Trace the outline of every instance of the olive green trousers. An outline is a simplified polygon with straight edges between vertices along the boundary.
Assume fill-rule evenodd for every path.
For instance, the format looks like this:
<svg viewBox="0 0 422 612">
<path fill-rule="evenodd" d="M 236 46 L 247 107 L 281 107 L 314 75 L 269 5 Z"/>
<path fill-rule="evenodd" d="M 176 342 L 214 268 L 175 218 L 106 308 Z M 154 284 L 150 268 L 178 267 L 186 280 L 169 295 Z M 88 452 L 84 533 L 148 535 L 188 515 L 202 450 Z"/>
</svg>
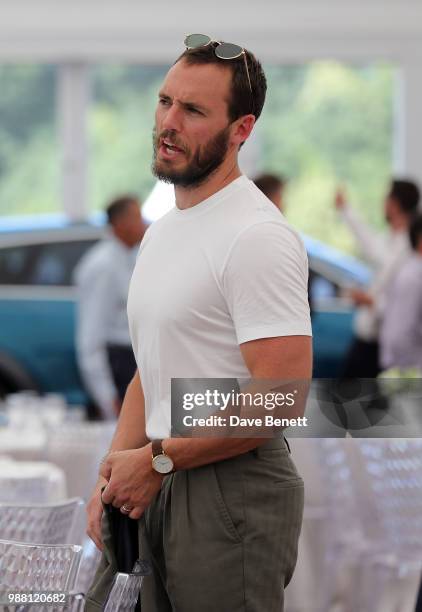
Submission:
<svg viewBox="0 0 422 612">
<path fill-rule="evenodd" d="M 298 542 L 302 520 L 304 491 L 303 482 L 297 472 L 284 439 L 269 440 L 257 449 L 227 460 L 192 469 L 179 471 L 164 478 L 162 489 L 139 522 L 140 557 L 150 559 L 154 573 L 144 578 L 141 593 L 142 612 L 283 612 L 284 589 L 291 579 L 296 562 Z"/>
</svg>

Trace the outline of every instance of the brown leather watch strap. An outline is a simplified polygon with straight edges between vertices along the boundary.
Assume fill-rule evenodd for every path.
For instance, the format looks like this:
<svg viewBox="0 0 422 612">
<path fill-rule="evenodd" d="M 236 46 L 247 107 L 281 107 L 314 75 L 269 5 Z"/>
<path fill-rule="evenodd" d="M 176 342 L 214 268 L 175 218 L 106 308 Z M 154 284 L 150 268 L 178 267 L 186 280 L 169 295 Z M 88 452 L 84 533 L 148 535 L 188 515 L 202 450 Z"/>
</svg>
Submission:
<svg viewBox="0 0 422 612">
<path fill-rule="evenodd" d="M 163 439 L 159 439 L 157 440 L 153 440 L 152 443 L 152 458 L 154 458 L 158 455 L 163 453 L 162 440 Z"/>
</svg>

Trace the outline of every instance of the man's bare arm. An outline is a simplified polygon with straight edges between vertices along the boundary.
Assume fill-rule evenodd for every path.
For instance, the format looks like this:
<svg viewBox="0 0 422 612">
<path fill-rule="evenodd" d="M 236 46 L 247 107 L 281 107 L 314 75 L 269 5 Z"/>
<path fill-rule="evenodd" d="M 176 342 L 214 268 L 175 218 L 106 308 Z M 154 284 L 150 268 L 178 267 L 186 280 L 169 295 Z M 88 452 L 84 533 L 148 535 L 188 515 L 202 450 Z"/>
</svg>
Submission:
<svg viewBox="0 0 422 612">
<path fill-rule="evenodd" d="M 145 426 L 145 401 L 139 372 L 137 369 L 128 387 L 125 395 L 116 430 L 111 444 L 110 451 L 114 451 L 140 448 L 146 445 L 149 441 L 146 435 Z"/>
<path fill-rule="evenodd" d="M 244 343 L 240 347 L 244 359 L 253 379 L 294 380 L 308 381 L 312 376 L 312 338 L 307 336 L 292 336 L 260 339 Z M 264 443 L 267 439 L 261 437 L 257 438 L 178 439 L 174 438 L 163 440 L 163 449 L 173 460 L 177 469 L 186 469 L 229 458 L 248 451 Z"/>
</svg>

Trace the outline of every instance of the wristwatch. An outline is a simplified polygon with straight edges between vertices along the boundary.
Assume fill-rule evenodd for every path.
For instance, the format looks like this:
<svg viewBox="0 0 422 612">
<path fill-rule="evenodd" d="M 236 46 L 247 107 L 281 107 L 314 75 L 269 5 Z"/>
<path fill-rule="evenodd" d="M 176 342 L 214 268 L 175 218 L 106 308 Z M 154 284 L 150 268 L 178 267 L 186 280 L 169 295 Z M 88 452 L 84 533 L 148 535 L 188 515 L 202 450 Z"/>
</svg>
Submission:
<svg viewBox="0 0 422 612">
<path fill-rule="evenodd" d="M 154 470 L 161 474 L 168 474 L 174 471 L 174 463 L 170 457 L 164 452 L 162 445 L 162 440 L 152 440 L 152 466 Z"/>
</svg>

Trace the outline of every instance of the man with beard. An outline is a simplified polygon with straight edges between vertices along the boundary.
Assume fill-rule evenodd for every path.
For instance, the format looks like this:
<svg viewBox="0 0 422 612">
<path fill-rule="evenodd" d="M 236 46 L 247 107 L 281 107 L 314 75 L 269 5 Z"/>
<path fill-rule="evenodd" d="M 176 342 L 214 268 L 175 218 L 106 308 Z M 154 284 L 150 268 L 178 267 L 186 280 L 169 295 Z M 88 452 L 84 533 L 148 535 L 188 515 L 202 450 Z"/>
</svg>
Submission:
<svg viewBox="0 0 422 612">
<path fill-rule="evenodd" d="M 189 35 L 185 42 L 187 48 L 168 72 L 159 93 L 155 119 L 153 172 L 157 177 L 175 185 L 176 207 L 147 230 L 140 250 L 129 293 L 128 310 L 131 335 L 138 368 L 126 394 L 112 446 L 101 467 L 98 484 L 89 504 L 89 534 L 101 548 L 101 501 L 113 505 L 133 519 L 138 519 L 143 550 L 148 552 L 154 572 L 143 580 L 141 598 L 145 612 L 191 612 L 283 610 L 284 588 L 294 572 L 303 506 L 303 483 L 294 466 L 283 438 L 268 440 L 255 436 L 239 438 L 171 438 L 170 392 L 172 378 L 279 379 L 310 379 L 312 367 L 311 330 L 307 295 L 307 256 L 301 241 L 279 212 L 239 170 L 237 153 L 250 134 L 264 104 L 267 83 L 261 65 L 251 53 L 236 45 L 215 42 L 203 35 Z"/>
</svg>

